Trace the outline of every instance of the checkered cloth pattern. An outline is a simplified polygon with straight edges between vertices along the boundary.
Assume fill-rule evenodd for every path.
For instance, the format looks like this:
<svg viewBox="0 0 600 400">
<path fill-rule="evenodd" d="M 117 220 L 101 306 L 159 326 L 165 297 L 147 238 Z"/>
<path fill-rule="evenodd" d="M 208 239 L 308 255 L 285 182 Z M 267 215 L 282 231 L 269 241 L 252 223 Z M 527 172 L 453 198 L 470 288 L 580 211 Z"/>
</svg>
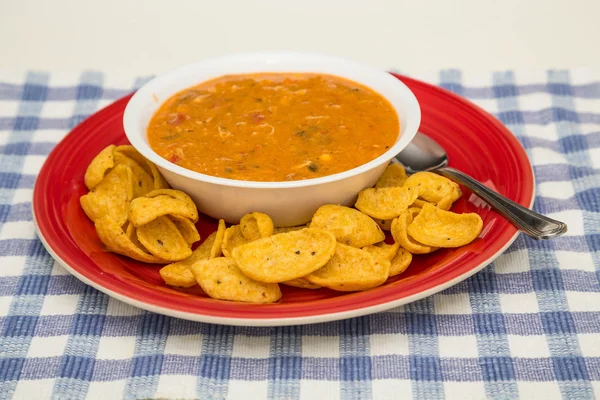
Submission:
<svg viewBox="0 0 600 400">
<path fill-rule="evenodd" d="M 117 301 L 78 281 L 50 258 L 35 234 L 31 210 L 32 191 L 37 172 L 56 143 L 85 117 L 144 83 L 144 79 L 126 79 L 95 72 L 68 74 L 0 71 L 0 399 L 147 399 L 390 399 L 403 398 L 438 399 L 600 399 L 600 74 L 590 69 L 469 74 L 454 70 L 416 77 L 437 84 L 474 101 L 506 124 L 526 148 L 537 177 L 535 210 L 569 223 L 568 235 L 551 241 L 535 241 L 522 236 L 492 264 L 469 279 L 441 293 L 403 307 L 365 317 L 314 325 L 268 328 L 246 328 L 195 323 L 146 312 Z"/>
</svg>

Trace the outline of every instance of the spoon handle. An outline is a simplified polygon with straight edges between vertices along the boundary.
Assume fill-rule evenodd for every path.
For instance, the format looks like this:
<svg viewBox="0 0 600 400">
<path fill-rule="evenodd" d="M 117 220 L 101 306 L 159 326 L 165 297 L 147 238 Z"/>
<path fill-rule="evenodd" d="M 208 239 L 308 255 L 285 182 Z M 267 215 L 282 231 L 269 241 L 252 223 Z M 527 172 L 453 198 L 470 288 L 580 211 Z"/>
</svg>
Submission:
<svg viewBox="0 0 600 400">
<path fill-rule="evenodd" d="M 447 167 L 442 167 L 434 171 L 444 176 L 464 185 L 484 200 L 519 229 L 534 239 L 549 239 L 564 234 L 567 230 L 567 224 L 544 216 L 522 206 L 490 189 L 468 175 L 458 170 Z"/>
</svg>

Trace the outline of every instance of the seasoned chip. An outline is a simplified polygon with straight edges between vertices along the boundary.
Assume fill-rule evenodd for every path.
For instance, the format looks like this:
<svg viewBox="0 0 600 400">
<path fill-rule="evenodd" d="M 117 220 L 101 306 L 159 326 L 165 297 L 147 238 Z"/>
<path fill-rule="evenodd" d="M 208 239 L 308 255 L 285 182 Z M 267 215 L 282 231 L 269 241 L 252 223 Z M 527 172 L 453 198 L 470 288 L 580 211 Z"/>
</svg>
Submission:
<svg viewBox="0 0 600 400">
<path fill-rule="evenodd" d="M 192 253 L 190 256 L 180 261 L 168 265 L 164 267 L 159 271 L 162 277 L 168 285 L 180 287 L 192 287 L 197 283 L 191 271 L 191 265 L 200 260 L 205 260 L 209 259 L 212 247 L 216 239 L 217 233 L 213 231 Z"/>
<path fill-rule="evenodd" d="M 395 242 L 399 243 L 406 250 L 413 254 L 426 254 L 437 250 L 437 247 L 433 247 L 422 244 L 410 237 L 407 231 L 407 227 L 412 221 L 412 213 L 408 210 L 393 220 L 391 232 Z"/>
<path fill-rule="evenodd" d="M 359 249 L 341 244 L 338 244 L 334 255 L 325 266 L 306 276 L 306 279 L 315 284 L 325 287 L 340 291 L 355 291 L 371 289 L 384 283 L 388 278 L 390 266 L 390 261 L 386 259 L 378 259 L 365 250 Z"/>
<path fill-rule="evenodd" d="M 375 222 L 370 218 L 364 214 L 354 209 L 338 205 L 325 205 L 320 207 L 314 215 L 310 224 L 310 228 L 317 228 L 324 229 L 333 233 L 338 242 L 355 247 L 363 247 L 385 240 L 385 235 Z"/>
<path fill-rule="evenodd" d="M 241 245 L 248 243 L 248 240 L 243 236 L 242 231 L 240 225 L 233 225 L 226 229 L 224 234 L 223 241 L 221 247 L 222 253 L 227 257 L 231 257 L 233 249 Z"/>
<path fill-rule="evenodd" d="M 413 203 L 411 206 L 411 208 L 417 208 L 421 209 L 422 208 L 424 204 L 429 203 L 419 198 L 417 198 Z"/>
<path fill-rule="evenodd" d="M 114 145 L 109 145 L 96 155 L 89 165 L 84 176 L 84 183 L 89 190 L 93 189 L 103 180 L 105 175 L 108 170 L 114 167 L 113 151 L 115 147 Z"/>
<path fill-rule="evenodd" d="M 304 278 L 298 278 L 292 280 L 281 282 L 281 284 L 294 287 L 306 289 L 317 289 L 321 288 L 321 286 L 311 283 L 311 282 Z"/>
<path fill-rule="evenodd" d="M 232 255 L 242 272 L 251 278 L 258 281 L 271 283 L 282 282 L 302 277 L 320 268 L 327 263 L 334 253 L 336 246 L 335 236 L 330 232 L 320 229 L 308 228 L 301 230 L 284 233 L 263 238 L 240 246 L 233 249 Z"/>
<path fill-rule="evenodd" d="M 114 154 L 119 153 L 133 160 L 139 165 L 152 177 L 152 172 L 147 164 L 147 159 L 140 154 L 133 146 L 129 145 L 119 145 L 114 148 Z"/>
<path fill-rule="evenodd" d="M 171 187 L 170 186 L 167 182 L 154 164 L 148 160 L 145 161 L 148 166 L 154 179 L 154 187 L 156 190 L 163 189 L 168 189 Z"/>
<path fill-rule="evenodd" d="M 389 231 L 391 230 L 391 226 L 393 219 L 373 219 L 382 230 Z"/>
<path fill-rule="evenodd" d="M 361 249 L 366 251 L 376 258 L 381 258 L 389 260 L 393 259 L 398 251 L 400 245 L 399 243 L 389 244 L 381 242 L 374 245 L 366 246 Z"/>
<path fill-rule="evenodd" d="M 307 228 L 307 225 L 300 225 L 302 226 L 283 227 L 275 227 L 274 230 L 273 234 L 278 234 L 283 233 L 300 230 Z"/>
<path fill-rule="evenodd" d="M 104 217 L 109 217 L 115 220 L 121 227 L 127 220 L 127 214 L 133 195 L 133 176 L 130 168 L 123 165 L 118 165 L 112 169 L 102 181 L 95 187 L 93 191 L 81 196 L 80 203 L 84 211 L 89 218 L 94 221 Z"/>
<path fill-rule="evenodd" d="M 212 250 L 217 238 L 218 232 L 213 232 L 193 251 L 191 256 L 181 261 L 191 264 L 201 259 L 215 258 L 211 256 Z"/>
<path fill-rule="evenodd" d="M 222 252 L 222 246 L 225 233 L 226 229 L 226 225 L 224 220 L 220 218 L 218 225 L 218 229 L 215 237 L 215 241 L 212 246 L 210 251 L 209 258 L 215 258 L 221 256 Z"/>
<path fill-rule="evenodd" d="M 192 252 L 189 245 L 185 240 L 173 222 L 166 216 L 161 216 L 137 228 L 137 233 L 138 239 L 150 253 L 162 259 L 170 261 L 177 261 L 182 260 L 190 256 Z"/>
<path fill-rule="evenodd" d="M 436 205 L 439 208 L 446 211 L 450 210 L 450 209 L 455 201 L 459 199 L 462 195 L 462 191 L 458 188 L 457 187 L 456 191 L 446 196 L 439 201 Z"/>
<path fill-rule="evenodd" d="M 198 218 L 198 214 L 196 205 L 190 197 L 184 192 L 172 189 L 163 189 L 154 190 L 146 194 L 145 197 L 152 198 L 163 196 L 169 196 L 175 199 L 177 199 L 183 202 L 188 206 L 189 210 L 189 217 L 193 222 L 197 222 Z"/>
<path fill-rule="evenodd" d="M 183 260 L 165 266 L 161 268 L 159 272 L 165 283 L 171 286 L 186 288 L 191 287 L 196 285 L 196 281 L 192 273 L 190 264 L 183 263 Z"/>
<path fill-rule="evenodd" d="M 114 252 L 134 259 L 142 262 L 151 263 L 166 264 L 168 261 L 159 258 L 145 252 L 136 246 L 123 231 L 121 224 L 109 217 L 104 217 L 95 221 L 95 227 L 100 239 L 106 246 L 110 250 Z"/>
<path fill-rule="evenodd" d="M 375 186 L 376 188 L 389 187 L 402 187 L 407 178 L 405 170 L 403 166 L 395 163 L 389 164 L 384 172 L 377 182 Z"/>
<path fill-rule="evenodd" d="M 451 212 L 442 210 L 430 204 L 426 204 L 419 214 L 407 228 L 408 234 L 420 242 L 427 245 L 439 247 L 457 247 L 465 245 L 471 242 L 478 237 L 482 230 L 483 222 L 479 214 L 473 213 L 458 214 Z"/>
<path fill-rule="evenodd" d="M 416 207 L 409 207 L 408 211 L 413 219 L 420 213 L 421 209 L 422 208 Z"/>
<path fill-rule="evenodd" d="M 368 188 L 359 192 L 358 199 L 355 205 L 357 209 L 370 216 L 376 219 L 392 219 L 398 216 L 404 211 L 416 200 L 419 193 L 419 188 L 403 187 Z"/>
<path fill-rule="evenodd" d="M 140 197 L 153 190 L 153 179 L 137 162 L 118 151 L 114 151 L 113 157 L 114 157 L 114 165 L 125 165 L 131 168 L 133 176 L 133 192 L 134 198 Z"/>
<path fill-rule="evenodd" d="M 182 235 L 188 244 L 192 244 L 200 240 L 201 238 L 194 223 L 189 219 L 174 215 L 168 216 L 175 225 Z"/>
<path fill-rule="evenodd" d="M 240 227 L 243 235 L 249 243 L 250 242 L 265 237 L 271 236 L 273 234 L 274 228 L 273 222 L 269 216 L 263 213 L 257 212 L 253 212 L 243 216 L 240 222 Z"/>
<path fill-rule="evenodd" d="M 391 263 L 389 275 L 390 277 L 398 275 L 405 271 L 408 267 L 412 261 L 412 254 L 403 248 L 400 248 L 393 259 L 392 258 Z"/>
<path fill-rule="evenodd" d="M 458 184 L 449 179 L 435 173 L 429 172 L 419 172 L 408 177 L 403 187 L 412 188 L 418 191 L 418 196 L 425 201 L 436 204 L 446 197 L 452 198 L 452 202 L 458 199 L 461 194 Z"/>
<path fill-rule="evenodd" d="M 275 283 L 264 283 L 256 281 L 243 274 L 236 264 L 234 260 L 229 258 L 220 257 L 207 260 L 202 260 L 198 261 L 192 265 L 191 270 L 197 282 L 208 296 L 216 299 L 238 301 L 253 303 L 273 303 L 281 298 L 281 292 L 279 286 Z"/>
<path fill-rule="evenodd" d="M 160 195 L 151 198 L 147 197 L 140 197 L 132 200 L 129 209 L 129 220 L 136 226 L 142 226 L 161 216 L 168 215 L 173 215 L 189 219 L 193 221 L 197 221 L 198 215 L 194 206 L 194 210 L 185 202 L 167 195 Z"/>
<path fill-rule="evenodd" d="M 134 225 L 129 222 L 126 223 L 127 226 L 125 230 L 124 230 L 127 236 L 134 245 L 145 253 L 150 254 L 150 253 L 139 241 L 137 237 L 137 229 Z"/>
</svg>

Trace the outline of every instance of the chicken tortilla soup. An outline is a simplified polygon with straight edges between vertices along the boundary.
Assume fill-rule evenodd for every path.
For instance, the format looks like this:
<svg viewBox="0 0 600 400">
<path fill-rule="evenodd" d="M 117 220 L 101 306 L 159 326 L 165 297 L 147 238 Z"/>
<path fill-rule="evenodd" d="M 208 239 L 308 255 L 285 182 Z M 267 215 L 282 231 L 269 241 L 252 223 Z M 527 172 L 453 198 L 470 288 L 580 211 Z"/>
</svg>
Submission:
<svg viewBox="0 0 600 400">
<path fill-rule="evenodd" d="M 184 168 L 205 174 L 230 179 L 253 181 L 286 181 L 316 178 L 346 171 L 366 163 L 381 155 L 396 142 L 400 130 L 398 116 L 393 106 L 381 95 L 362 85 L 339 77 L 324 74 L 262 73 L 247 75 L 227 75 L 181 91 L 167 100 L 153 116 L 147 128 L 149 143 L 153 150 L 162 157 Z"/>
</svg>

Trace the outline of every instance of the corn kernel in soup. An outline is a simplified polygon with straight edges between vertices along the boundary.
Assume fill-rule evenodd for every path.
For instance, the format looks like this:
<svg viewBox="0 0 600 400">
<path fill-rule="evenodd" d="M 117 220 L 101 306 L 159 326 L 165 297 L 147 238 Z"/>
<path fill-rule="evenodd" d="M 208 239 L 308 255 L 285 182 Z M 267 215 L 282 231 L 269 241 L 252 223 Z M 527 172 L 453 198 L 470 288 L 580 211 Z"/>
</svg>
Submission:
<svg viewBox="0 0 600 400">
<path fill-rule="evenodd" d="M 385 98 L 365 86 L 336 76 L 317 74 L 266 73 L 262 74 L 224 76 L 187 89 L 171 97 L 158 109 L 148 125 L 148 137 L 151 147 L 162 157 L 184 168 L 209 175 L 237 180 L 260 181 L 288 181 L 315 178 L 342 172 L 364 164 L 384 153 L 394 144 L 399 133 L 399 121 L 395 109 Z"/>
</svg>

